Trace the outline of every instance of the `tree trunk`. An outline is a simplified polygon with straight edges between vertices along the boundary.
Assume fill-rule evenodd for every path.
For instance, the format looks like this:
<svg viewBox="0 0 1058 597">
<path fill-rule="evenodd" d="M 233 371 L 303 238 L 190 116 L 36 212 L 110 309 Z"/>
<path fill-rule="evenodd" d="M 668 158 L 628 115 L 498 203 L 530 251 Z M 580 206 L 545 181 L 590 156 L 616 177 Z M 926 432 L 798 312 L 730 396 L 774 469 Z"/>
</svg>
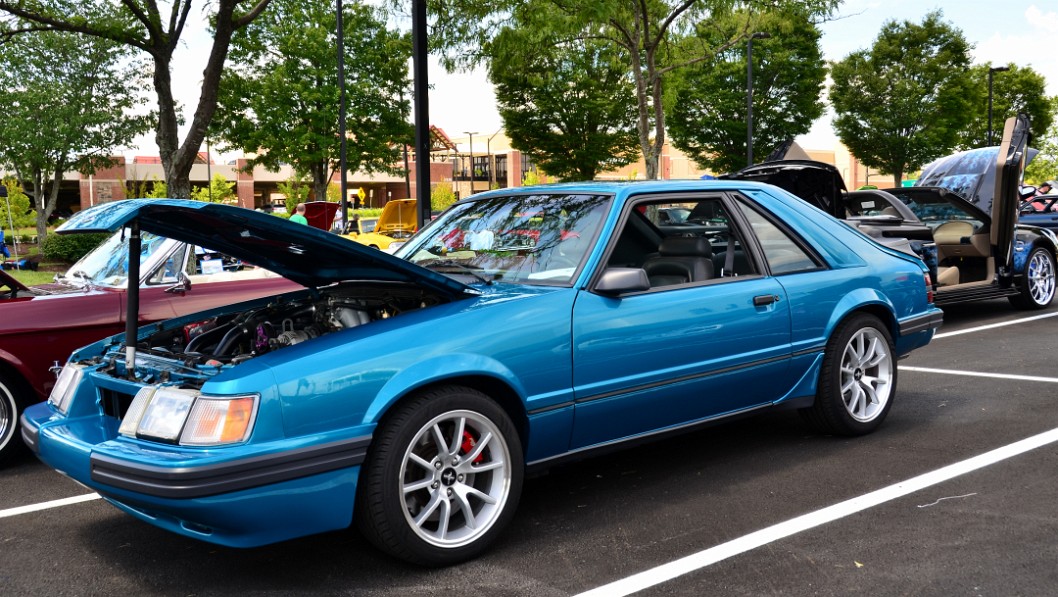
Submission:
<svg viewBox="0 0 1058 597">
<path fill-rule="evenodd" d="M 36 225 L 38 242 L 42 241 L 47 232 L 47 219 L 49 214 L 45 210 L 47 202 L 43 191 L 44 181 L 43 171 L 38 167 L 34 167 L 32 173 L 32 192 L 33 206 L 37 213 Z"/>
<path fill-rule="evenodd" d="M 154 85 L 158 97 L 159 123 L 156 139 L 166 179 L 168 194 L 175 198 L 191 198 L 190 172 L 204 140 L 208 126 L 217 108 L 217 91 L 224 63 L 229 50 L 231 38 L 234 31 L 233 10 L 236 2 L 227 0 L 219 2 L 212 48 L 203 75 L 200 98 L 187 135 L 182 144 L 179 144 L 178 120 L 172 92 L 171 71 L 172 47 L 156 45 L 152 53 L 155 62 Z"/>
<path fill-rule="evenodd" d="M 312 188 L 315 201 L 327 201 L 327 190 L 330 181 L 327 175 L 329 171 L 328 165 L 325 161 L 321 161 L 311 164 L 310 169 L 312 176 Z"/>
<path fill-rule="evenodd" d="M 636 16 L 635 38 L 629 39 L 629 47 L 636 87 L 638 112 L 637 129 L 646 171 L 644 176 L 649 180 L 659 179 L 659 161 L 665 137 L 662 97 L 662 82 L 656 67 L 656 45 L 642 32 L 650 30 L 641 15 Z M 639 57 L 642 50 L 645 63 Z"/>
<path fill-rule="evenodd" d="M 656 176 L 657 166 L 657 159 L 654 153 L 654 148 L 650 139 L 650 123 L 649 119 L 650 109 L 648 95 L 648 87 L 645 74 L 637 52 L 631 52 L 636 89 L 638 113 L 637 128 L 641 150 L 646 168 L 645 178 L 653 180 Z"/>
</svg>

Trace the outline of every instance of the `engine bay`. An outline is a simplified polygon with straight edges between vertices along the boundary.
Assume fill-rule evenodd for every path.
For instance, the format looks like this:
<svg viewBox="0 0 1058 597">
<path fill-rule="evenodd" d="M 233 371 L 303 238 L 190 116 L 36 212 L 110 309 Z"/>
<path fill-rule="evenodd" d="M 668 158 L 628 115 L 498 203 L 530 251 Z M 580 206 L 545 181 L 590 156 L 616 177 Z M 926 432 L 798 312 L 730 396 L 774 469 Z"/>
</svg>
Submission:
<svg viewBox="0 0 1058 597">
<path fill-rule="evenodd" d="M 226 313 L 172 328 L 164 326 L 161 331 L 141 341 L 138 351 L 141 356 L 148 358 L 177 359 L 187 368 L 214 367 L 237 364 L 261 355 L 335 332 L 360 326 L 445 302 L 444 298 L 410 285 L 390 285 L 366 286 L 360 284 L 352 288 L 336 287 L 305 298 L 284 301 L 282 296 L 262 307 Z"/>
</svg>

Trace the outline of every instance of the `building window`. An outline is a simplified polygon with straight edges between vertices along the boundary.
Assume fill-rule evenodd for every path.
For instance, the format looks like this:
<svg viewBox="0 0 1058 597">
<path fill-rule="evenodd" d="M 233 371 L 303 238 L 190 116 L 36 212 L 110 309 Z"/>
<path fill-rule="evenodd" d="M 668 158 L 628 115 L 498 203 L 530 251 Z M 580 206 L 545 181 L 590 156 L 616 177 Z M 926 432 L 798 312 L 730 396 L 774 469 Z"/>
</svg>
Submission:
<svg viewBox="0 0 1058 597">
<path fill-rule="evenodd" d="M 528 172 L 537 170 L 537 168 L 531 157 L 526 153 L 523 152 L 521 155 L 521 172 L 523 177 Z"/>
</svg>

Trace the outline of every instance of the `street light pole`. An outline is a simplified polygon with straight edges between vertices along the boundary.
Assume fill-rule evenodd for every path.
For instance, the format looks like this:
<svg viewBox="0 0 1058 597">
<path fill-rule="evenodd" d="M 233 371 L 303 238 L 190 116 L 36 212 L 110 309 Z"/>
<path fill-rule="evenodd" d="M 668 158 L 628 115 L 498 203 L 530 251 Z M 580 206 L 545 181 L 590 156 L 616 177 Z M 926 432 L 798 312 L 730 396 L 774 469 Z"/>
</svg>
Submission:
<svg viewBox="0 0 1058 597">
<path fill-rule="evenodd" d="M 211 155 L 210 138 L 208 134 L 206 136 L 206 144 L 207 150 L 206 155 L 207 175 L 207 179 L 209 198 L 209 202 L 213 203 L 213 194 L 211 172 Z"/>
<path fill-rule="evenodd" d="M 491 190 L 495 181 L 495 166 L 491 152 L 491 140 L 501 132 L 504 128 L 500 128 L 491 136 L 487 140 L 487 167 L 489 171 L 489 190 Z"/>
<path fill-rule="evenodd" d="M 1009 66 L 1003 66 L 1001 67 L 990 67 L 988 74 L 988 127 L 987 134 L 988 146 L 992 146 L 993 142 L 993 76 L 995 72 L 1005 72 L 1009 70 Z"/>
<path fill-rule="evenodd" d="M 474 194 L 474 165 L 473 142 L 473 135 L 478 133 L 476 132 L 468 132 L 464 131 L 464 134 L 468 134 L 469 139 L 470 167 L 470 194 Z"/>
<path fill-rule="evenodd" d="M 747 148 L 747 166 L 753 165 L 753 114 L 752 110 L 753 98 L 753 84 L 752 73 L 753 69 L 752 56 L 752 47 L 754 39 L 761 39 L 770 38 L 772 34 L 765 32 L 755 32 L 748 37 L 747 42 Z"/>
<path fill-rule="evenodd" d="M 432 209 L 431 202 L 430 161 L 431 138 L 429 121 L 428 92 L 429 87 L 427 57 L 428 53 L 427 36 L 426 0 L 412 0 L 413 73 L 416 173 L 416 193 L 418 217 L 418 226 L 420 230 L 431 218 Z"/>
<path fill-rule="evenodd" d="M 342 0 L 336 0 L 337 68 L 337 74 L 339 90 L 339 108 L 338 131 L 340 142 L 339 164 L 340 176 L 340 205 L 342 226 L 345 227 L 348 219 L 348 191 L 347 168 L 346 102 L 345 79 L 344 50 L 344 9 Z M 354 209 L 359 208 L 359 196 L 354 201 Z M 317 198 L 318 201 L 326 198 Z M 340 233 L 345 233 L 344 228 Z"/>
</svg>

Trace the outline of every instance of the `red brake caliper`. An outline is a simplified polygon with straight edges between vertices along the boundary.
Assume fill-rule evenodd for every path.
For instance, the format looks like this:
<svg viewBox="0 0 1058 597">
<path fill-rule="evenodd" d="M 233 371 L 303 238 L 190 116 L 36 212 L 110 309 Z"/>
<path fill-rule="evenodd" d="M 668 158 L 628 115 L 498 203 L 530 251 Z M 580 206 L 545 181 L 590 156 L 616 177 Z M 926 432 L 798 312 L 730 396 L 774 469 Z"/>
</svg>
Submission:
<svg viewBox="0 0 1058 597">
<path fill-rule="evenodd" d="M 461 450 L 463 454 L 470 454 L 476 446 L 476 440 L 471 436 L 469 432 L 464 430 L 463 435 L 463 440 L 461 444 Z M 474 464 L 478 464 L 482 461 L 484 456 L 483 454 L 479 454 L 472 462 Z"/>
</svg>

